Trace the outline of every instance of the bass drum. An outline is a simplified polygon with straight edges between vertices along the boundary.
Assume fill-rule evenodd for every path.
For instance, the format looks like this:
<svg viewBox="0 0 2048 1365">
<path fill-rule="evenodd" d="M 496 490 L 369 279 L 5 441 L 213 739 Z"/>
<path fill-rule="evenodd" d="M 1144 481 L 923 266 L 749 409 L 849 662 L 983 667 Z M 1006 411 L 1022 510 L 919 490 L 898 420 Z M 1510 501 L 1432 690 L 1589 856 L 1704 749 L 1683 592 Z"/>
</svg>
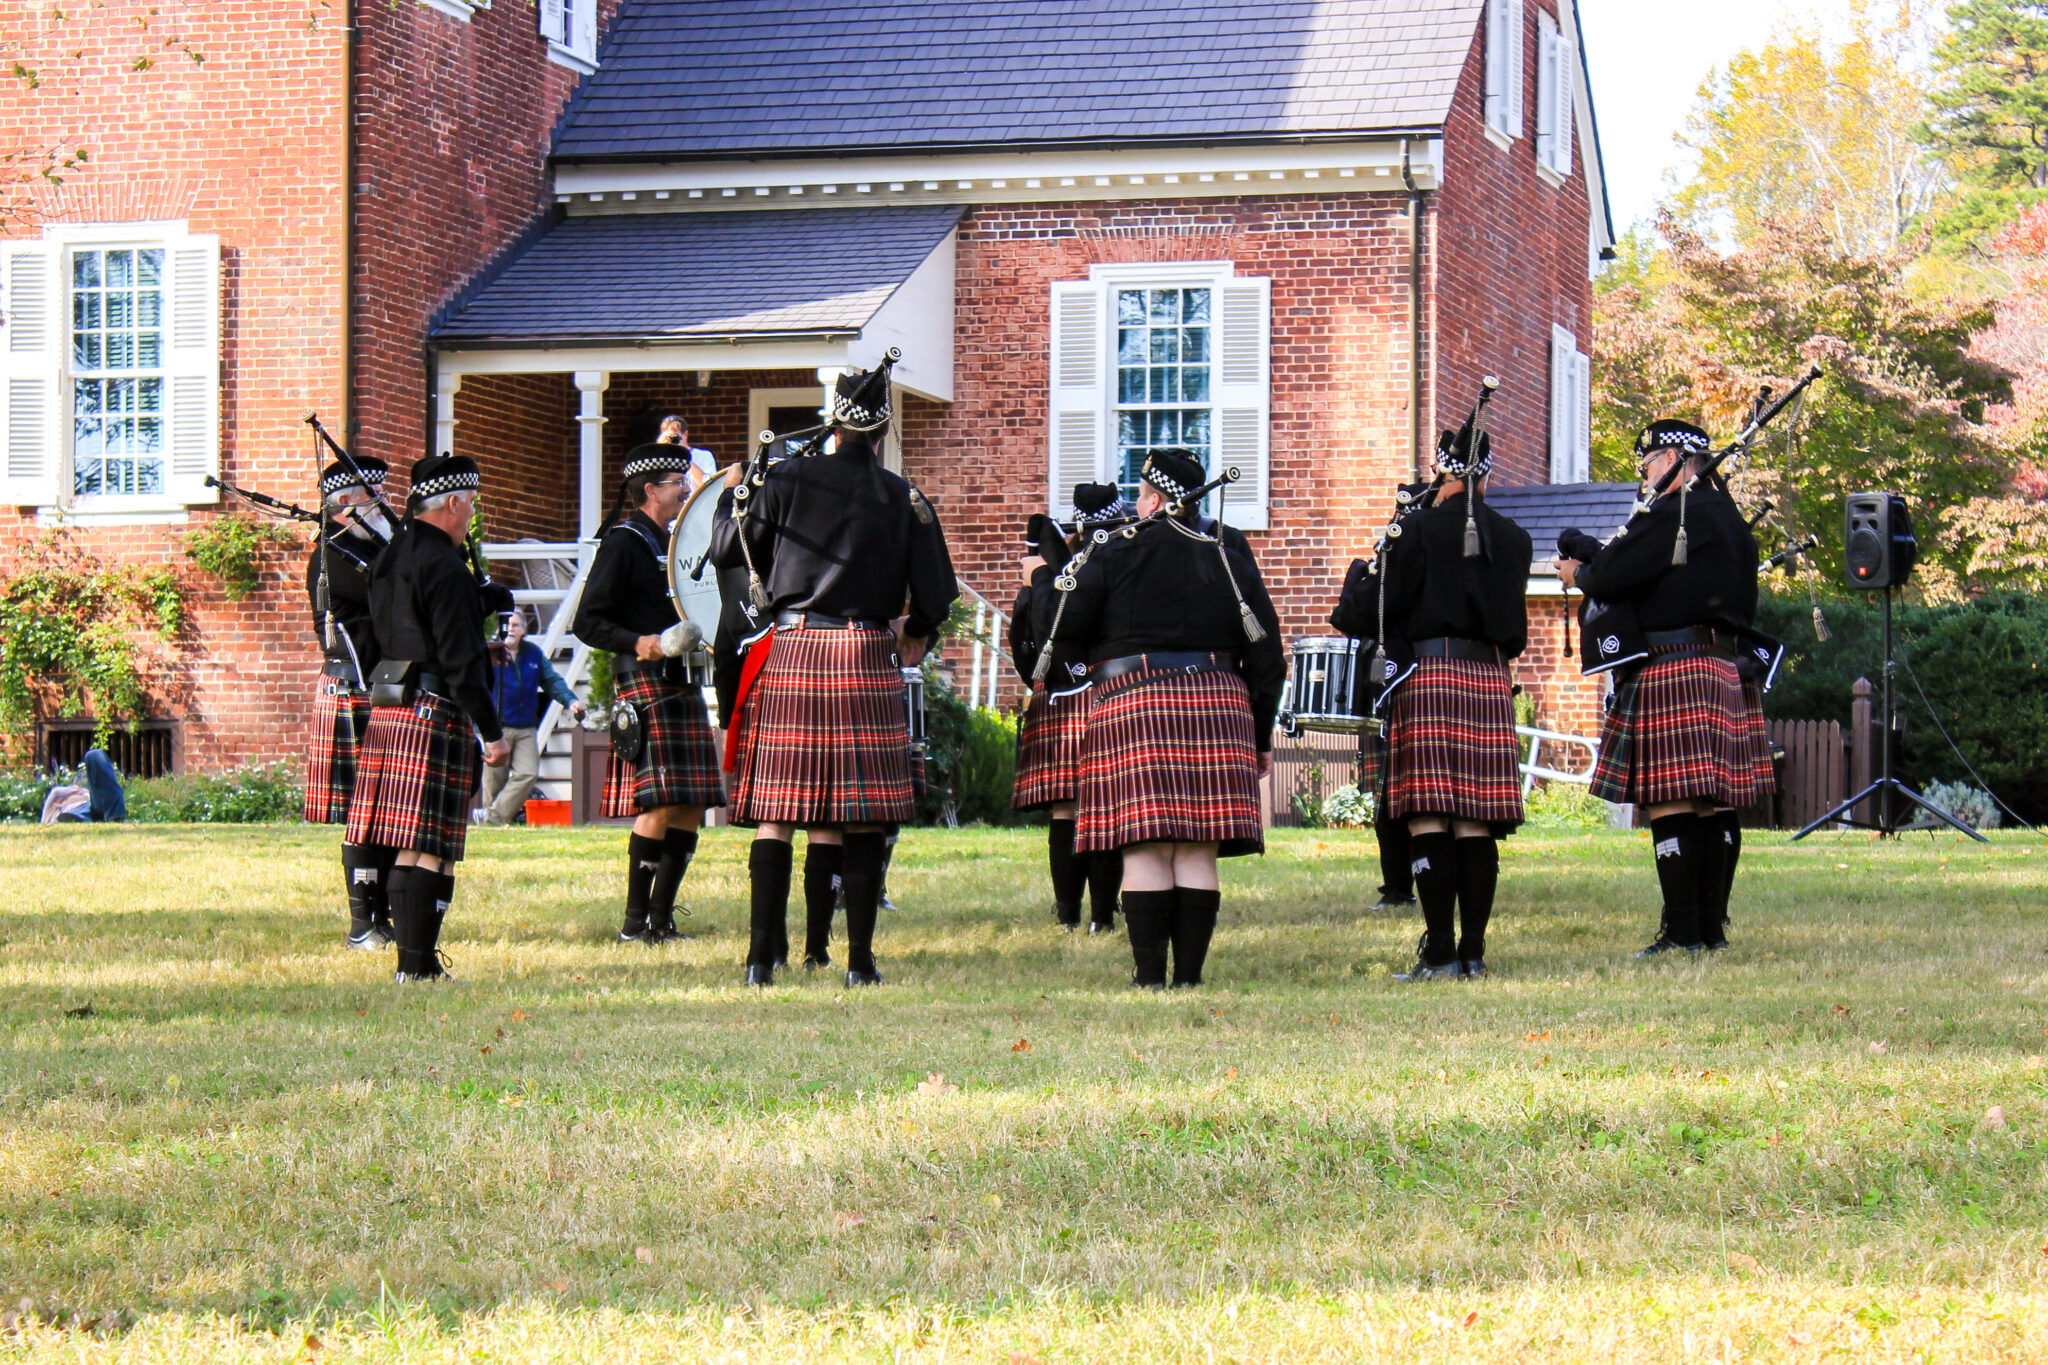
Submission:
<svg viewBox="0 0 2048 1365">
<path fill-rule="evenodd" d="M 717 504 L 725 485 L 725 471 L 721 470 L 693 493 L 673 523 L 667 566 L 671 598 L 680 618 L 697 625 L 708 649 L 716 635 L 723 606 L 716 569 L 706 562 L 710 548 Z"/>
</svg>

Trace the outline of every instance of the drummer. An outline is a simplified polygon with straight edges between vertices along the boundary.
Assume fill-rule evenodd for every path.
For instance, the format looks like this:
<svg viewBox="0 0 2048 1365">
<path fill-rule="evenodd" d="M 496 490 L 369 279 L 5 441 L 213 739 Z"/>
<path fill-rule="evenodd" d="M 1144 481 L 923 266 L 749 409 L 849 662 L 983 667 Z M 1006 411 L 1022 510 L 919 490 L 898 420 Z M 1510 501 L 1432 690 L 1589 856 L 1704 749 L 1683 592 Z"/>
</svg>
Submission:
<svg viewBox="0 0 2048 1365">
<path fill-rule="evenodd" d="M 605 818 L 634 818 L 629 838 L 626 907 L 618 942 L 654 944 L 686 937 L 675 928 L 676 896 L 697 847 L 704 811 L 724 803 L 717 753 L 701 692 L 703 681 L 684 660 L 665 654 L 663 636 L 680 625 L 670 595 L 667 569 L 669 528 L 689 494 L 692 457 L 687 445 L 653 443 L 628 453 L 620 490 L 584 588 L 573 630 L 591 648 L 612 651 L 617 706 L 631 708 L 639 720 L 640 750 L 630 761 L 615 749 L 610 758 L 602 805 Z"/>
</svg>

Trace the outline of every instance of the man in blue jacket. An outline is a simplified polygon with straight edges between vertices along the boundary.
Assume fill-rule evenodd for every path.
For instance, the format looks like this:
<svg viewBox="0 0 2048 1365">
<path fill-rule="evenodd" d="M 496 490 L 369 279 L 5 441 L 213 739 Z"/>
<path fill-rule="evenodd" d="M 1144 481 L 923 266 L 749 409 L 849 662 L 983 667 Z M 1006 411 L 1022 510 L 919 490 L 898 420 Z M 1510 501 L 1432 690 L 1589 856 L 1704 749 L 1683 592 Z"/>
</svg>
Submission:
<svg viewBox="0 0 2048 1365">
<path fill-rule="evenodd" d="M 503 768 L 485 768 L 482 783 L 483 823 L 505 825 L 513 823 L 538 778 L 537 727 L 550 699 L 560 703 L 579 719 L 587 710 L 534 642 L 526 639 L 525 611 L 516 609 L 507 620 L 503 661 L 494 665 L 493 696 L 510 749 L 510 762 Z"/>
</svg>

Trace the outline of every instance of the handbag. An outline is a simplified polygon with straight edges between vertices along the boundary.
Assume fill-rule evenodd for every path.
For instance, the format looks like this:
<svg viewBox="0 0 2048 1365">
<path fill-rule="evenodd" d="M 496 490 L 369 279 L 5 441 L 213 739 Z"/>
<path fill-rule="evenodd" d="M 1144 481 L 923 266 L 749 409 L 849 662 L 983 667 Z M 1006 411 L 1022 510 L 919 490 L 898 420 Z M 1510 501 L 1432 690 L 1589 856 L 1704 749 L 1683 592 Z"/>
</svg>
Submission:
<svg viewBox="0 0 2048 1365">
<path fill-rule="evenodd" d="M 369 697 L 373 707 L 409 706 L 417 696 L 417 661 L 388 659 L 380 662 L 370 676 Z"/>
</svg>

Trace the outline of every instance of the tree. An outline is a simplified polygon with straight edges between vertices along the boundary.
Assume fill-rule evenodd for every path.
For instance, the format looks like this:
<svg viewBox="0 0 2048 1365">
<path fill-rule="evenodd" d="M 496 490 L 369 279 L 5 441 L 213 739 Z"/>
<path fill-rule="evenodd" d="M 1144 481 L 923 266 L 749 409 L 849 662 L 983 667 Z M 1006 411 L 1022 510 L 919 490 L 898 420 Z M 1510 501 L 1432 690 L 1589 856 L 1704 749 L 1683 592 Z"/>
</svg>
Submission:
<svg viewBox="0 0 2048 1365">
<path fill-rule="evenodd" d="M 1948 159 L 1965 189 L 1943 223 L 1944 236 L 1978 243 L 2012 220 L 2024 205 L 2048 201 L 2048 4 L 2040 0 L 1960 0 L 1947 11 L 1952 30 L 1935 49 L 1934 62 L 1940 81 L 1927 97 L 1932 110 L 1921 130 L 1922 139 Z"/>
<path fill-rule="evenodd" d="M 1597 476 L 1633 479 L 1628 438 L 1655 416 L 1687 416 L 1724 435 L 1739 428 L 1760 385 L 1782 389 L 1813 363 L 1827 371 L 1795 422 L 1782 423 L 1737 477 L 1737 495 L 1752 507 L 1767 498 L 1778 505 L 1759 533 L 1772 542 L 1812 532 L 1820 538 L 1819 564 L 1832 576 L 1840 570 L 1842 496 L 1855 488 L 1907 490 L 1919 509 L 1946 509 L 2005 494 L 2014 458 L 1985 423 L 1986 408 L 2012 399 L 2010 372 L 1971 350 L 1972 337 L 1992 321 L 1991 305 L 1922 299 L 1908 286 L 1909 251 L 1857 254 L 1840 250 L 1832 222 L 1816 214 L 1794 221 L 1759 220 L 1743 248 L 1725 256 L 1666 214 L 1658 225 L 1670 248 L 1648 255 L 1639 243 L 1595 298 L 1597 350 L 1602 362 L 1594 390 Z M 1962 531 L 1952 540 L 1926 543 L 1925 590 L 1936 598 L 1960 593 L 1979 537 Z"/>
<path fill-rule="evenodd" d="M 1678 217 L 1691 230 L 1738 244 L 1748 241 L 1767 220 L 1817 217 L 1841 250 L 1866 255 L 1892 252 L 1945 190 L 1946 170 L 1915 136 L 1928 111 L 1925 55 L 1935 0 L 1893 0 L 1883 17 L 1874 16 L 1871 0 L 1855 0 L 1846 39 L 1830 45 L 1815 31 L 1797 30 L 1762 48 L 1744 51 L 1709 77 L 1679 142 L 1698 153 L 1698 168 L 1672 201 Z"/>
</svg>

